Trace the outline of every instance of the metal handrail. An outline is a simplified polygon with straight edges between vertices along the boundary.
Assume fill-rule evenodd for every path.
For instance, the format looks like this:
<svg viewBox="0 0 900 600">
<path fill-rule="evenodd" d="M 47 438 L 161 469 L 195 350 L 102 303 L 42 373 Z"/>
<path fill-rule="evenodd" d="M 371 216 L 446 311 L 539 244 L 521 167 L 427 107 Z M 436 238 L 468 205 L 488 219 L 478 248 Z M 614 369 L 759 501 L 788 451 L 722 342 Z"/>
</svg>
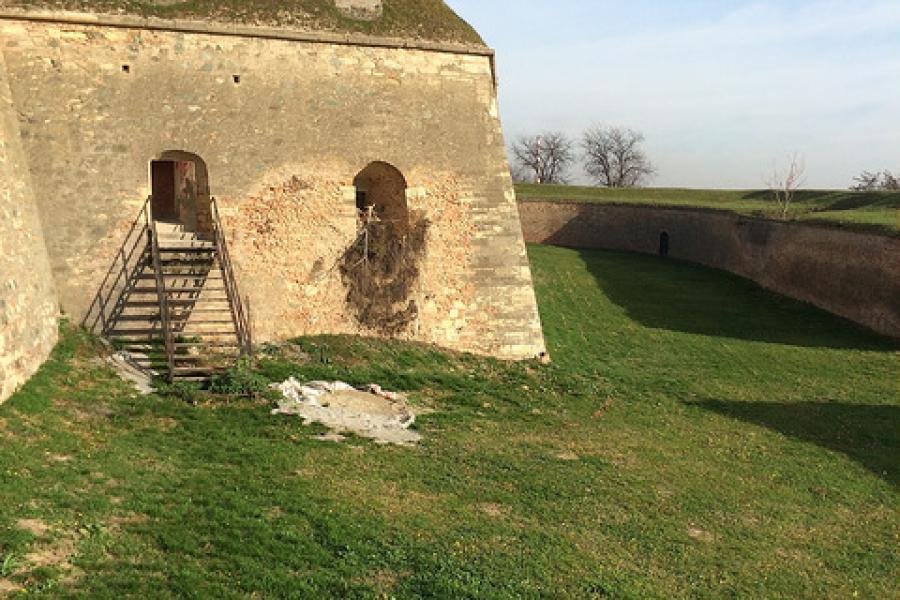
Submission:
<svg viewBox="0 0 900 600">
<path fill-rule="evenodd" d="M 220 217 L 216 200 L 212 197 L 211 202 L 213 229 L 213 235 L 219 260 L 231 312 L 242 354 L 252 355 L 252 338 L 249 314 L 249 304 L 245 307 L 239 291 Z"/>
<path fill-rule="evenodd" d="M 150 198 L 148 198 L 131 225 L 123 243 L 120 247 L 114 260 L 99 287 L 97 292 L 82 321 L 82 326 L 95 332 L 98 322 L 101 326 L 101 332 L 104 336 L 110 331 L 112 314 L 107 315 L 107 306 L 112 300 L 113 294 L 121 282 L 124 274 L 126 284 L 133 273 L 129 265 L 139 247 L 142 255 L 149 247 L 149 234 L 148 209 Z M 91 316 L 97 309 L 97 315 L 91 323 Z M 139 236 L 129 245 L 129 241 L 134 237 L 137 232 Z M 115 272 L 115 279 L 109 283 Z M 127 257 L 125 247 L 129 247 Z M 121 298 L 114 305 L 120 304 Z M 107 286 L 109 291 L 105 293 Z M 135 269 L 140 265 L 135 265 Z"/>
<path fill-rule="evenodd" d="M 165 288 L 164 275 L 162 271 L 161 260 L 156 222 L 146 205 L 146 216 L 150 224 L 150 241 L 152 258 L 160 307 L 160 318 L 168 369 L 168 378 L 170 383 L 174 381 L 175 371 L 175 353 L 174 342 L 169 321 L 169 315 L 168 295 Z"/>
</svg>

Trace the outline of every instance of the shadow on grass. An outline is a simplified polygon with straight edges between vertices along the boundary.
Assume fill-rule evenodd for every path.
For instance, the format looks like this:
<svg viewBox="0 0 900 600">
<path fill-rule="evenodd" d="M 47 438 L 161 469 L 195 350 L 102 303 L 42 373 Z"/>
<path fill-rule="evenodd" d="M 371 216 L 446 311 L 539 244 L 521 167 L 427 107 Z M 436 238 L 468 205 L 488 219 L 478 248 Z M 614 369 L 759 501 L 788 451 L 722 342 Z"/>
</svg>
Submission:
<svg viewBox="0 0 900 600">
<path fill-rule="evenodd" d="M 826 449 L 844 454 L 884 480 L 896 486 L 900 486 L 900 406 L 865 405 L 819 402 L 791 403 L 765 402 L 741 402 L 714 400 L 686 403 L 724 416 L 764 427 L 795 439 L 814 444 Z"/>
<path fill-rule="evenodd" d="M 806 304 L 765 290 L 752 281 L 721 271 L 693 264 L 622 252 L 579 250 L 579 255 L 607 297 L 625 310 L 630 318 L 647 327 L 672 331 L 805 347 L 890 351 L 900 349 L 900 343 L 872 332 L 856 324 Z"/>
</svg>

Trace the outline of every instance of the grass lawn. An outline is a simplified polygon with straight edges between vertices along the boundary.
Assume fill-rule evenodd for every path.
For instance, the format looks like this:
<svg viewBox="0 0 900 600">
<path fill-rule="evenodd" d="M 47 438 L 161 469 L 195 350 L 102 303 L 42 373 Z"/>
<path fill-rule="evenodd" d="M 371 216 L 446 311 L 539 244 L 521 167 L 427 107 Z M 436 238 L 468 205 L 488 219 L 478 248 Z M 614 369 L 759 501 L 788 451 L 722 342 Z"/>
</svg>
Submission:
<svg viewBox="0 0 900 600">
<path fill-rule="evenodd" d="M 769 217 L 778 217 L 778 208 L 767 191 L 708 190 L 639 188 L 631 189 L 618 189 L 557 185 L 516 184 L 516 190 L 519 200 L 561 200 L 598 203 L 707 208 L 733 211 L 745 215 Z M 799 192 L 789 218 L 828 224 L 837 224 L 864 230 L 870 230 L 900 235 L 900 192 L 865 192 L 804 190 Z"/>
<path fill-rule="evenodd" d="M 506 364 L 408 344 L 333 337 L 300 340 L 311 359 L 297 363 L 275 352 L 259 366 L 266 377 L 336 378 L 412 391 L 416 401 L 437 410 L 418 419 L 425 441 L 419 448 L 382 447 L 356 438 L 340 445 L 320 442 L 297 419 L 271 416 L 268 401 L 214 399 L 195 406 L 170 398 L 138 397 L 97 362 L 94 342 L 68 329 L 53 358 L 30 383 L 0 408 L 0 590 L 26 586 L 30 596 L 112 598 L 438 597 L 443 598 L 898 598 L 900 577 L 900 346 L 810 307 L 765 292 L 745 280 L 705 268 L 620 253 L 530 247 L 537 291 L 554 365 Z"/>
</svg>

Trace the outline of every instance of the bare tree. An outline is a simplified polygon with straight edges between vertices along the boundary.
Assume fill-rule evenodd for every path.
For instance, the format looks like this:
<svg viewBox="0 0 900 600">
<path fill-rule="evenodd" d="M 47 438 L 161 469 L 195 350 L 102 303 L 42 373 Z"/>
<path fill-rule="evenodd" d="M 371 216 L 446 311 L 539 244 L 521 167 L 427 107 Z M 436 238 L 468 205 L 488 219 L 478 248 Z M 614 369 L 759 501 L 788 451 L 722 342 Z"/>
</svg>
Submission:
<svg viewBox="0 0 900 600">
<path fill-rule="evenodd" d="M 851 188 L 851 190 L 863 192 L 876 191 L 896 191 L 900 190 L 900 179 L 887 169 L 881 172 L 875 173 L 865 171 L 854 179 L 854 184 Z"/>
<path fill-rule="evenodd" d="M 588 130 L 583 136 L 582 145 L 585 154 L 584 161 L 585 170 L 599 185 L 612 188 L 638 187 L 644 183 L 655 173 L 655 169 L 648 158 L 642 147 L 645 138 L 642 134 L 628 128 L 599 126 Z"/>
<path fill-rule="evenodd" d="M 799 154 L 793 154 L 786 168 L 775 167 L 766 182 L 779 208 L 781 218 L 786 219 L 796 195 L 797 190 L 805 183 L 805 162 Z"/>
<path fill-rule="evenodd" d="M 566 183 L 568 171 L 575 158 L 574 144 L 563 132 L 551 131 L 536 135 L 522 136 L 512 145 L 512 151 L 516 164 L 512 175 L 519 181 L 529 181 L 541 184 L 557 184 Z"/>
</svg>

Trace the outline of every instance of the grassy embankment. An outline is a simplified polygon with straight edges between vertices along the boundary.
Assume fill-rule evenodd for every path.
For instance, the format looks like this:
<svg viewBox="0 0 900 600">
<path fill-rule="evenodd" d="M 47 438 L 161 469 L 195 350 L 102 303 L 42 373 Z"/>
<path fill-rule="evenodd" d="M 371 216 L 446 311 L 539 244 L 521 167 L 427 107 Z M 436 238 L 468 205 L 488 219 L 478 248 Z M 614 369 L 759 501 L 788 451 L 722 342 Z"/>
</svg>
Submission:
<svg viewBox="0 0 900 600">
<path fill-rule="evenodd" d="M 33 595 L 103 598 L 373 597 L 510 598 L 535 597 L 656 598 L 897 598 L 900 578 L 900 431 L 899 346 L 805 305 L 767 293 L 743 280 L 705 268 L 624 254 L 535 247 L 529 250 L 553 365 L 507 364 L 407 344 L 333 337 L 300 340 L 308 360 L 281 351 L 263 360 L 259 370 L 268 377 L 336 378 L 412 391 L 415 401 L 437 410 L 418 420 L 426 441 L 415 449 L 381 447 L 356 438 L 340 445 L 319 442 L 297 419 L 271 416 L 267 401 L 212 399 L 195 407 L 171 398 L 138 397 L 97 361 L 97 348 L 82 334 L 67 330 L 52 359 L 31 382 L 0 409 L 0 590 L 26 586 Z"/>
<path fill-rule="evenodd" d="M 17 8 L 25 8 L 80 11 L 113 14 L 129 14 L 147 17 L 202 20 L 340 33 L 356 33 L 384 37 L 422 40 L 480 46 L 485 45 L 476 31 L 441 0 L 384 0 L 382 17 L 372 20 L 348 19 L 336 8 L 334 0 L 208 0 L 160 1 L 156 2 L 128 0 L 6 0 L 5 5 Z"/>
<path fill-rule="evenodd" d="M 519 200 L 564 200 L 591 203 L 625 204 L 729 210 L 740 214 L 773 218 L 779 215 L 779 210 L 768 191 L 703 190 L 638 188 L 634 189 L 614 189 L 574 186 L 519 184 L 515 186 Z M 900 192 L 877 192 L 823 191 L 805 190 L 800 192 L 791 208 L 789 218 L 794 220 L 811 221 L 900 235 Z"/>
</svg>

